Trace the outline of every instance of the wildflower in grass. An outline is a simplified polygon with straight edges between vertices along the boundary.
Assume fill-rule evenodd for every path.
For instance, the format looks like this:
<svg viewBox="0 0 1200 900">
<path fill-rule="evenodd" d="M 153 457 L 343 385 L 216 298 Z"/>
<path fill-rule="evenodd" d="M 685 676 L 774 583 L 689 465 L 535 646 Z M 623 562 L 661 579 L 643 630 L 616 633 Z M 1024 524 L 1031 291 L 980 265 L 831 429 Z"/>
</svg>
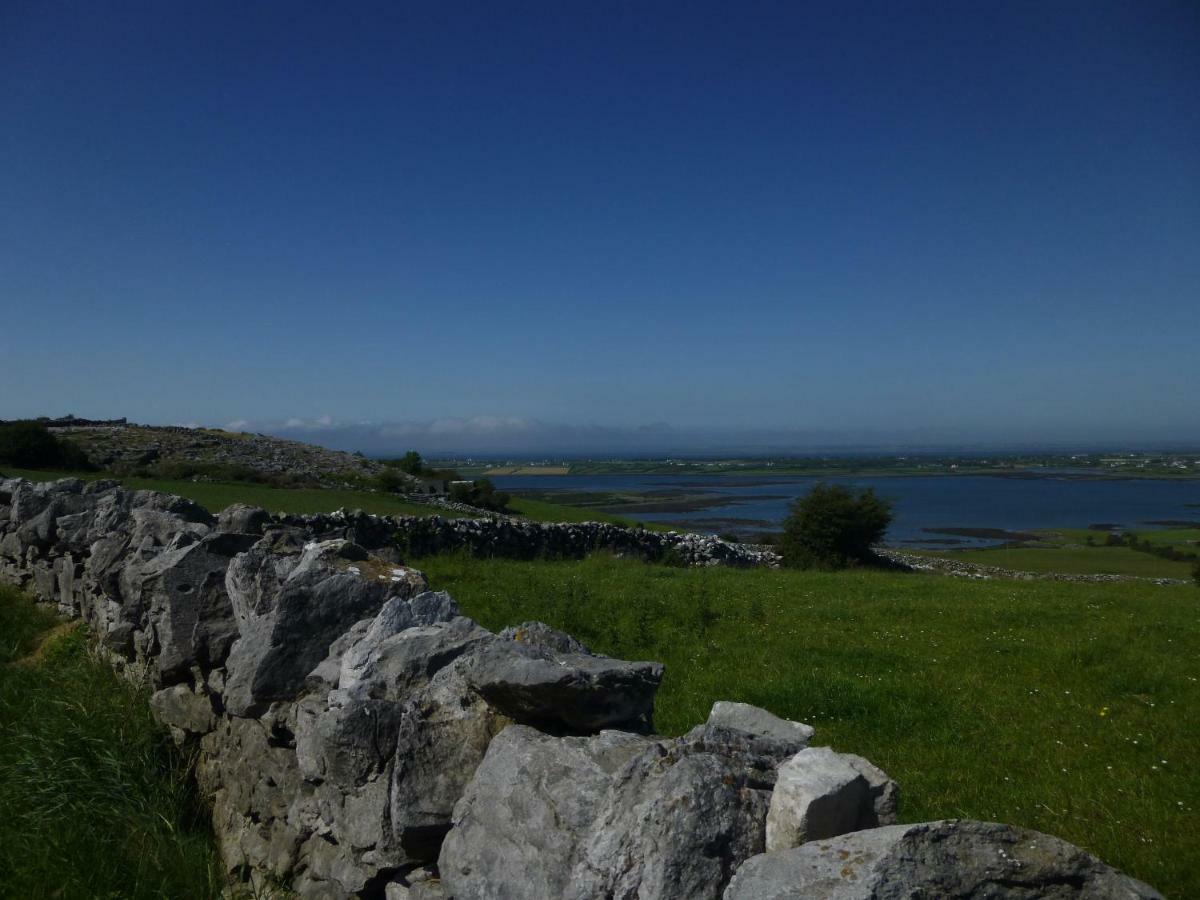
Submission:
<svg viewBox="0 0 1200 900">
<path fill-rule="evenodd" d="M 1107 717 L 1111 709 L 1108 706 L 1100 707 L 1099 714 L 1100 717 Z"/>
</svg>

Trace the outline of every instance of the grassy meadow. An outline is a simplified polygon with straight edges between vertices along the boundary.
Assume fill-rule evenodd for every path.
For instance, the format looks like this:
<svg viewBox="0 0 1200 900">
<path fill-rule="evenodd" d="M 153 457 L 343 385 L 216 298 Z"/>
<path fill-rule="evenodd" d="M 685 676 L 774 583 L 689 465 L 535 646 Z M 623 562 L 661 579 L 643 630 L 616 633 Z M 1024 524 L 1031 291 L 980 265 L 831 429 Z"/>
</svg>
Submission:
<svg viewBox="0 0 1200 900">
<path fill-rule="evenodd" d="M 1084 529 L 1061 529 L 1038 532 L 1039 541 L 1021 546 L 958 550 L 915 550 L 910 552 L 962 561 L 1023 571 L 1077 574 L 1099 574 L 1128 575 L 1141 577 L 1189 579 L 1194 563 L 1166 559 L 1125 546 L 1108 546 L 1104 544 L 1107 533 Z M 1197 553 L 1200 537 L 1200 528 L 1163 528 L 1135 531 L 1138 538 L 1162 546 L 1171 546 L 1185 552 Z"/>
<path fill-rule="evenodd" d="M 62 627 L 56 618 L 11 588 L 0 586 L 0 811 L 0 897 L 27 900 L 89 900 L 93 898 L 212 898 L 220 896 L 219 870 L 206 812 L 197 802 L 188 781 L 189 760 L 176 751 L 167 733 L 152 721 L 145 694 L 114 673 L 106 663 L 94 657 L 82 629 Z"/>
<path fill-rule="evenodd" d="M 746 701 L 816 726 L 818 743 L 864 755 L 899 780 L 904 821 L 964 817 L 1011 822 L 1062 836 L 1176 898 L 1200 896 L 1194 844 L 1200 817 L 1200 591 L 1193 586 L 961 580 L 942 576 L 858 571 L 838 573 L 678 569 L 597 555 L 579 562 L 479 561 L 455 555 L 416 560 L 435 587 L 452 592 L 466 613 L 493 629 L 535 618 L 571 632 L 602 653 L 667 663 L 656 712 L 658 730 L 675 735 L 704 720 L 714 699 Z"/>
</svg>

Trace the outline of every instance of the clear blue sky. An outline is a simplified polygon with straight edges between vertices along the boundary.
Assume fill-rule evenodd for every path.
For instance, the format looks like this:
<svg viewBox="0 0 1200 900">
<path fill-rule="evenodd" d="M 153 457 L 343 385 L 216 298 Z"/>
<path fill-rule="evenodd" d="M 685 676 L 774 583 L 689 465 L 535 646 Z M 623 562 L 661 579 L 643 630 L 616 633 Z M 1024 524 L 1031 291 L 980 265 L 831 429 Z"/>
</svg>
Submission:
<svg viewBox="0 0 1200 900">
<path fill-rule="evenodd" d="M 0 2 L 0 330 L 6 336 L 0 417 L 39 414 L 126 415 L 139 421 L 313 427 L 452 419 L 447 428 L 522 428 L 531 422 L 624 429 L 655 422 L 692 430 L 781 428 L 799 433 L 1027 440 L 1200 437 L 1200 5 L 1193 2 L 737 3 L 52 3 Z"/>
</svg>

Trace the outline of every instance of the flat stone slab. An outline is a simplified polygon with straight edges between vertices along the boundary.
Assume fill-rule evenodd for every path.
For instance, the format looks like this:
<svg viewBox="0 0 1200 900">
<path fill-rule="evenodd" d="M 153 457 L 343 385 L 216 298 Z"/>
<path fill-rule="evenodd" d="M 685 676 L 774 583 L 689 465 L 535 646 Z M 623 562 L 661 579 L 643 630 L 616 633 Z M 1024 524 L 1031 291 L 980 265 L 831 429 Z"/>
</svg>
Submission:
<svg viewBox="0 0 1200 900">
<path fill-rule="evenodd" d="M 741 866 L 724 893 L 724 900 L 905 900 L 944 898 L 973 898 L 977 900 L 1164 900 L 1154 889 L 1115 870 L 1082 849 L 1045 834 L 1008 825 L 964 820 L 946 820 L 913 825 L 898 825 L 855 832 L 831 839 L 814 841 L 793 849 L 755 856 Z"/>
</svg>

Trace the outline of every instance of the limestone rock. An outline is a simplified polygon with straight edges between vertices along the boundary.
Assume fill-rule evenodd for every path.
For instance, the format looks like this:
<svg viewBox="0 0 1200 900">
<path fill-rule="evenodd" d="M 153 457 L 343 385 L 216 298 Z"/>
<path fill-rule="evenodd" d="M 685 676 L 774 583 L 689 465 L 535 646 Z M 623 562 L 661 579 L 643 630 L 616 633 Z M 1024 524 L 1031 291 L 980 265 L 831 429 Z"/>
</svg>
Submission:
<svg viewBox="0 0 1200 900">
<path fill-rule="evenodd" d="M 259 721 L 225 717 L 215 729 L 200 739 L 201 752 L 195 773 L 202 793 L 211 801 L 214 831 L 224 865 L 229 872 L 245 866 L 274 878 L 288 878 L 296 864 L 301 835 L 288 821 L 289 805 L 302 788 L 294 751 L 273 739 L 269 728 Z"/>
<path fill-rule="evenodd" d="M 522 725 L 510 725 L 493 740 L 483 761 L 454 811 L 454 826 L 442 847 L 439 867 L 449 894 L 457 900 L 522 900 L 529 897 L 564 897 L 580 840 L 587 834 L 616 772 L 652 742 L 647 738 L 620 731 L 603 731 L 597 736 L 556 738 Z"/>
<path fill-rule="evenodd" d="M 204 734 L 212 730 L 216 722 L 216 718 L 211 702 L 208 697 L 193 691 L 187 684 L 176 684 L 152 694 L 149 705 L 159 721 L 182 732 L 197 734 Z"/>
<path fill-rule="evenodd" d="M 803 745 L 801 741 L 773 739 L 738 729 L 703 725 L 681 738 L 662 740 L 609 730 L 592 737 L 555 737 L 514 724 L 495 739 L 454 811 L 454 825 L 443 846 L 439 864 L 450 895 L 459 898 L 547 896 L 583 900 L 598 897 L 717 898 L 737 865 L 763 850 L 765 820 L 777 765 Z"/>
<path fill-rule="evenodd" d="M 232 558 L 253 544 L 253 536 L 215 533 L 182 548 L 163 552 L 138 569 L 141 580 L 140 591 L 146 603 L 158 644 L 156 663 L 160 681 L 168 684 L 186 677 L 193 665 L 207 671 L 223 664 L 238 633 L 225 583 L 225 575 Z"/>
<path fill-rule="evenodd" d="M 397 584 L 365 578 L 360 569 L 344 559 L 349 546 L 340 540 L 309 545 L 300 556 L 277 556 L 257 547 L 237 556 L 227 571 L 226 585 L 240 633 L 227 662 L 226 706 L 233 715 L 256 715 L 273 701 L 293 700 L 310 672 L 324 659 L 333 641 L 355 622 L 378 611 L 397 589 L 413 590 L 410 583 Z"/>
<path fill-rule="evenodd" d="M 1048 835 L 997 823 L 951 820 L 912 825 L 898 825 L 855 832 L 830 839 L 814 841 L 793 849 L 756 856 L 740 867 L 725 893 L 725 900 L 871 900 L 904 900 L 921 897 L 987 898 L 991 900 L 1074 900 L 1163 900 L 1155 890 L 1109 867 L 1081 849 Z"/>
<path fill-rule="evenodd" d="M 768 852 L 795 847 L 807 841 L 825 839 L 849 832 L 895 823 L 897 788 L 892 780 L 862 757 L 837 753 L 826 747 L 806 748 L 780 766 L 766 822 L 766 848 Z"/>
<path fill-rule="evenodd" d="M 270 516 L 267 511 L 261 508 L 239 503 L 235 503 L 223 510 L 217 517 L 217 531 L 250 534 L 261 534 L 266 526 L 270 523 Z"/>
<path fill-rule="evenodd" d="M 619 772 L 581 848 L 564 896 L 570 900 L 589 900 L 596 897 L 714 900 L 719 897 L 734 870 L 746 859 L 764 850 L 764 824 L 779 758 L 761 754 L 752 734 L 701 725 L 682 738 L 655 743 Z"/>
<path fill-rule="evenodd" d="M 464 673 L 465 656 L 437 672 L 429 683 L 415 693 L 406 704 L 398 732 L 392 775 L 390 810 L 392 831 L 403 861 L 417 863 L 435 861 L 443 838 L 450 827 L 453 808 L 485 755 L 490 741 L 512 721 L 498 712 L 473 690 Z"/>
<path fill-rule="evenodd" d="M 707 721 L 710 726 L 734 729 L 783 741 L 807 744 L 814 734 L 814 729 L 806 724 L 780 718 L 761 708 L 744 703 L 728 701 L 716 701 L 713 706 Z"/>
<path fill-rule="evenodd" d="M 516 721 L 586 733 L 617 727 L 643 732 L 651 730 L 654 697 L 663 674 L 663 665 L 653 662 L 630 662 L 592 654 L 579 642 L 540 623 L 530 623 L 504 632 L 499 640 L 480 648 L 473 656 L 468 674 L 472 686 L 493 706 Z"/>
</svg>

